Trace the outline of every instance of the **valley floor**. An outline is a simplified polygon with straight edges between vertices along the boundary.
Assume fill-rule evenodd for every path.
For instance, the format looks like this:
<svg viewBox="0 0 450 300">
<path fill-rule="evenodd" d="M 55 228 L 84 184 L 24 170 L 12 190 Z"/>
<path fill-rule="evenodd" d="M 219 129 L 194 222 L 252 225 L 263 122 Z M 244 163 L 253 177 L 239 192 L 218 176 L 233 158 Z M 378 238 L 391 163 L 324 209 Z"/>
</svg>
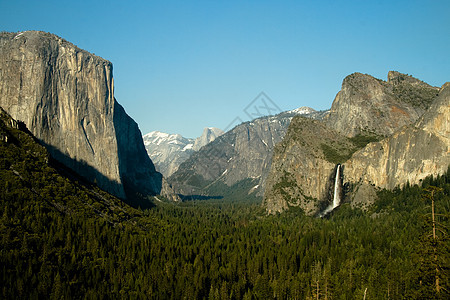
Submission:
<svg viewBox="0 0 450 300">
<path fill-rule="evenodd" d="M 66 298 L 243 299 L 436 299 L 449 299 L 449 245 L 448 232 L 450 204 L 450 175 L 424 181 L 423 187 L 410 186 L 390 192 L 379 192 L 380 200 L 367 212 L 352 209 L 345 203 L 325 219 L 306 217 L 300 209 L 293 208 L 283 214 L 267 216 L 259 202 L 228 199 L 190 201 L 177 205 L 160 203 L 152 209 L 141 211 L 116 202 L 99 191 L 89 191 L 79 185 L 75 186 L 55 173 L 42 173 L 53 185 L 47 186 L 36 178 L 28 184 L 25 169 L 32 168 L 33 163 L 16 168 L 21 177 L 11 171 L 9 166 L 2 166 L 0 190 L 1 201 L 0 237 L 0 294 L 2 299 L 23 298 Z M 431 239 L 430 202 L 423 200 L 431 185 L 440 188 L 433 193 L 438 226 L 437 239 Z M 439 293 L 436 292 L 436 278 L 439 278 Z"/>
</svg>

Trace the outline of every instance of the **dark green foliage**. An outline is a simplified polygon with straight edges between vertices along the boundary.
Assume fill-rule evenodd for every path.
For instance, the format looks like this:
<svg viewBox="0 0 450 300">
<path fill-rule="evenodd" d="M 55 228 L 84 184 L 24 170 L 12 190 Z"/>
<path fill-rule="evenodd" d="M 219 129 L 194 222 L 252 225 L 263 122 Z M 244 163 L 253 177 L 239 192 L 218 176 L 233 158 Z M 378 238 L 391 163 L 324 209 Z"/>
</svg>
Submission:
<svg viewBox="0 0 450 300">
<path fill-rule="evenodd" d="M 342 149 L 338 149 L 326 144 L 322 144 L 320 145 L 326 160 L 332 163 L 336 164 L 344 162 L 350 158 L 353 153 L 353 152 L 346 151 L 342 151 Z"/>
<path fill-rule="evenodd" d="M 4 299 L 28 298 L 57 299 L 83 298 L 184 299 L 305 299 L 314 297 L 333 299 L 362 299 L 366 290 L 366 299 L 412 299 L 448 298 L 448 240 L 442 239 L 438 245 L 442 290 L 440 294 L 433 293 L 432 281 L 422 275 L 432 274 L 434 259 L 422 260 L 431 246 L 426 238 L 430 229 L 427 219 L 430 204 L 422 200 L 422 187 L 408 185 L 392 192 L 384 191 L 380 193 L 380 199 L 369 212 L 354 210 L 345 204 L 332 213 L 329 219 L 318 219 L 304 216 L 300 209 L 294 208 L 280 215 L 267 216 L 259 203 L 220 199 L 205 201 L 190 201 L 177 205 L 162 203 L 149 210 L 139 211 L 125 205 L 94 187 L 75 183 L 59 175 L 46 161 L 47 153 L 21 132 L 13 132 L 18 137 L 16 145 L 0 142 L 0 297 Z M 450 184 L 449 175 L 423 180 L 424 188 L 431 185 L 441 187 L 443 191 L 436 195 L 436 212 L 448 216 Z M 441 216 L 439 221 L 448 227 L 448 217 Z"/>
<path fill-rule="evenodd" d="M 350 159 L 353 154 L 358 150 L 363 148 L 369 143 L 379 141 L 380 137 L 376 135 L 372 134 L 359 134 L 354 137 L 348 139 L 355 146 L 347 148 L 337 147 L 332 145 L 326 144 L 322 144 L 320 145 L 323 152 L 326 160 L 335 164 L 342 163 Z"/>
<path fill-rule="evenodd" d="M 417 85 L 404 84 L 393 85 L 393 93 L 402 101 L 412 105 L 423 109 L 427 109 L 431 104 L 434 99 L 438 93 L 437 89 L 430 86 L 421 86 L 420 89 Z"/>
<path fill-rule="evenodd" d="M 301 188 L 297 186 L 296 182 L 292 174 L 284 170 L 283 176 L 280 179 L 273 187 L 273 190 L 282 195 L 284 199 L 285 199 L 290 202 L 291 200 L 292 202 L 292 197 L 291 192 L 293 188 L 295 188 L 299 189 L 302 194 Z"/>
<path fill-rule="evenodd" d="M 279 191 L 282 192 L 284 188 L 290 188 L 297 185 L 292 175 L 288 172 L 284 170 L 283 176 L 280 179 L 278 183 L 274 185 L 274 189 Z"/>
<path fill-rule="evenodd" d="M 415 238 L 415 243 L 411 246 L 414 250 L 411 253 L 415 268 L 411 273 L 415 288 L 407 292 L 409 297 L 415 299 L 448 299 L 450 296 L 449 286 L 450 288 L 450 262 L 449 258 L 450 248 L 450 241 L 448 236 L 448 232 L 450 213 L 450 165 L 445 176 L 438 176 L 437 178 L 427 177 L 422 183 L 422 187 L 406 185 L 401 189 L 397 188 L 394 192 L 382 191 L 378 194 L 379 201 L 377 201 L 373 207 L 373 213 L 378 213 L 394 215 L 403 213 L 405 218 L 408 217 L 417 224 L 412 232 Z M 433 195 L 436 224 L 435 238 L 433 238 L 432 211 L 430 198 L 426 197 L 431 189 L 437 192 Z M 440 292 L 436 293 L 436 276 L 439 277 L 440 285 Z"/>
<path fill-rule="evenodd" d="M 247 178 L 236 183 L 231 186 L 227 185 L 221 181 L 218 181 L 214 183 L 209 185 L 204 189 L 204 193 L 208 195 L 215 196 L 223 198 L 231 199 L 235 199 L 239 201 L 247 201 L 257 200 L 261 201 L 261 197 L 256 196 L 253 188 L 259 184 L 259 178 L 255 179 Z"/>
<path fill-rule="evenodd" d="M 208 182 L 204 180 L 204 179 L 201 175 L 195 174 L 194 174 L 189 177 L 188 178 L 186 182 L 189 185 L 203 187 L 206 185 L 207 185 Z"/>
<path fill-rule="evenodd" d="M 369 143 L 379 141 L 380 139 L 380 137 L 376 135 L 372 134 L 359 134 L 355 136 L 349 139 L 355 146 L 355 151 L 360 149 L 364 147 Z M 354 153 L 353 151 L 352 155 Z"/>
<path fill-rule="evenodd" d="M 384 192 L 384 197 L 392 200 L 391 204 L 374 206 L 377 216 L 373 217 L 344 205 L 328 220 L 305 217 L 300 211 L 293 209 L 278 216 L 266 216 L 258 204 L 230 202 L 226 200 L 192 201 L 176 206 L 164 204 L 147 211 L 133 222 L 110 224 L 100 217 L 85 217 L 81 215 L 65 215 L 37 201 L 27 200 L 20 203 L 3 202 L 1 258 L 2 269 L 3 297 L 21 296 L 80 297 L 122 297 L 193 299 L 213 297 L 237 299 L 248 297 L 255 299 L 277 298 L 281 299 L 313 297 L 317 291 L 321 297 L 344 299 L 362 298 L 365 288 L 371 299 L 384 299 L 421 298 L 418 279 L 420 275 L 419 253 L 424 232 L 422 216 L 428 206 L 420 200 L 420 187 L 409 187 L 392 193 Z M 443 200 L 448 202 L 448 193 Z"/>
<path fill-rule="evenodd" d="M 117 256 L 124 256 L 119 252 L 112 252 L 108 250 L 117 247 L 117 243 L 127 243 L 130 235 L 140 230 L 134 219 L 142 213 L 125 205 L 118 199 L 87 183 L 81 183 L 82 179 L 72 174 L 72 180 L 62 176 L 56 171 L 46 150 L 36 142 L 26 129 L 15 123 L 1 110 L 0 134 L 9 138 L 5 141 L 0 139 L 0 237 L 0 298 L 5 299 L 28 298 L 69 298 L 91 297 L 95 294 L 107 294 L 111 289 L 108 285 L 113 283 L 106 269 L 106 262 L 113 263 L 114 268 L 119 267 L 117 276 L 124 275 L 125 271 L 120 271 L 120 264 L 125 263 Z M 147 219 L 140 222 L 141 226 L 146 224 Z"/>
</svg>

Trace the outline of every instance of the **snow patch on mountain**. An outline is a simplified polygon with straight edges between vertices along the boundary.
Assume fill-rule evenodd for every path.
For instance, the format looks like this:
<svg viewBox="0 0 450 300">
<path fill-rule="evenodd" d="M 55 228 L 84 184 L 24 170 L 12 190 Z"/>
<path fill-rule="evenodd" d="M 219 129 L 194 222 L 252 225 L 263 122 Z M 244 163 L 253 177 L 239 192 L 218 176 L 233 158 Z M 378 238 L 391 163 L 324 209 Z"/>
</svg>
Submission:
<svg viewBox="0 0 450 300">
<path fill-rule="evenodd" d="M 304 106 L 293 110 L 288 111 L 288 113 L 303 114 L 312 114 L 310 113 L 316 112 L 316 110 L 310 107 L 309 107 Z"/>
<path fill-rule="evenodd" d="M 223 130 L 213 127 L 204 128 L 202 135 L 196 139 L 186 138 L 178 134 L 170 134 L 158 131 L 153 131 L 144 135 L 143 138 L 145 147 L 149 156 L 155 165 L 158 171 L 161 172 L 164 176 L 168 177 L 176 171 L 181 163 L 183 163 L 194 152 L 198 150 L 219 136 L 223 134 Z"/>
<path fill-rule="evenodd" d="M 158 171 L 167 177 L 173 174 L 183 162 L 187 160 L 194 152 L 198 151 L 203 147 L 213 141 L 224 133 L 221 129 L 210 127 L 205 127 L 201 136 L 195 139 L 182 137 L 180 134 L 170 134 L 158 131 L 151 132 L 143 136 L 144 144 L 150 157 L 155 165 Z M 281 114 L 290 121 L 295 115 L 303 115 L 307 116 L 319 112 L 309 107 L 301 107 L 296 109 L 285 112 Z M 273 116 L 271 117 L 265 117 L 274 125 L 281 122 L 279 116 Z M 266 148 L 270 148 L 268 144 L 270 140 L 261 140 Z M 252 126 L 256 124 L 257 120 L 249 121 Z M 274 142 L 272 136 L 272 145 Z M 230 146 L 234 147 L 234 143 Z"/>
</svg>

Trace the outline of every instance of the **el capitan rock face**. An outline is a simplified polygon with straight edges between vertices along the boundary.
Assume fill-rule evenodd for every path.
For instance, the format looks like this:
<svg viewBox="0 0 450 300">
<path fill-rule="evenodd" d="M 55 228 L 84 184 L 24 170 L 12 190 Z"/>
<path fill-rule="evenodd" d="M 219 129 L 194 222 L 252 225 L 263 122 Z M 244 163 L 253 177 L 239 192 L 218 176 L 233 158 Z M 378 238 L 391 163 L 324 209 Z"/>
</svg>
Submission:
<svg viewBox="0 0 450 300">
<path fill-rule="evenodd" d="M 155 169 L 145 150 L 138 126 L 126 113 L 114 98 L 114 85 L 112 64 L 108 61 L 82 50 L 61 38 L 44 32 L 28 31 L 19 33 L 0 33 L 0 104 L 13 118 L 23 121 L 34 135 L 47 146 L 52 156 L 91 181 L 96 181 L 100 187 L 117 196 L 124 198 L 129 191 L 137 189 L 144 194 L 159 194 L 163 186 L 162 176 Z"/>
<path fill-rule="evenodd" d="M 431 86 L 413 77 L 394 71 L 388 72 L 388 82 L 364 74 L 358 73 L 354 73 L 346 77 L 343 82 L 342 86 L 333 103 L 329 114 L 325 119 L 326 124 L 337 131 L 349 137 L 353 137 L 359 134 L 374 134 L 380 136 L 389 136 L 404 125 L 409 125 L 413 123 L 424 113 L 438 93 L 439 88 Z"/>
</svg>

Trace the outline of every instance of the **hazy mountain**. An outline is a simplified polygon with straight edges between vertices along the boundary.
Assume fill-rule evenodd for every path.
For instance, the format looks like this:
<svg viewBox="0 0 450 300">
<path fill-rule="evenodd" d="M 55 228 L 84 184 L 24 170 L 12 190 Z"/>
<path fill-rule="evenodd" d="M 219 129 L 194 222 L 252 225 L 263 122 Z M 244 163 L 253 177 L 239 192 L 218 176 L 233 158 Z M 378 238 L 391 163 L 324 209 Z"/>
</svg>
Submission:
<svg viewBox="0 0 450 300">
<path fill-rule="evenodd" d="M 222 196 L 232 191 L 238 185 L 243 194 L 250 194 L 261 196 L 265 184 L 265 180 L 271 163 L 273 147 L 280 142 L 285 134 L 291 120 L 295 116 L 313 110 L 302 108 L 303 109 L 284 112 L 274 116 L 262 117 L 249 122 L 242 123 L 205 146 L 180 165 L 177 171 L 169 179 L 177 192 L 186 195 L 211 195 Z M 322 118 L 325 112 L 314 112 L 304 115 L 314 118 Z"/>
<path fill-rule="evenodd" d="M 193 150 L 196 151 L 200 150 L 201 148 L 211 142 L 224 133 L 222 129 L 211 127 L 207 127 L 206 129 L 205 127 L 201 136 L 195 139 L 193 147 Z"/>
<path fill-rule="evenodd" d="M 210 127 L 204 129 L 202 135 L 196 139 L 186 138 L 178 134 L 171 134 L 154 131 L 143 136 L 144 144 L 149 156 L 154 163 L 157 170 L 167 177 L 173 174 L 178 168 L 181 163 L 188 159 L 193 152 L 197 151 L 202 147 L 212 141 L 223 133 L 221 129 Z"/>
</svg>

